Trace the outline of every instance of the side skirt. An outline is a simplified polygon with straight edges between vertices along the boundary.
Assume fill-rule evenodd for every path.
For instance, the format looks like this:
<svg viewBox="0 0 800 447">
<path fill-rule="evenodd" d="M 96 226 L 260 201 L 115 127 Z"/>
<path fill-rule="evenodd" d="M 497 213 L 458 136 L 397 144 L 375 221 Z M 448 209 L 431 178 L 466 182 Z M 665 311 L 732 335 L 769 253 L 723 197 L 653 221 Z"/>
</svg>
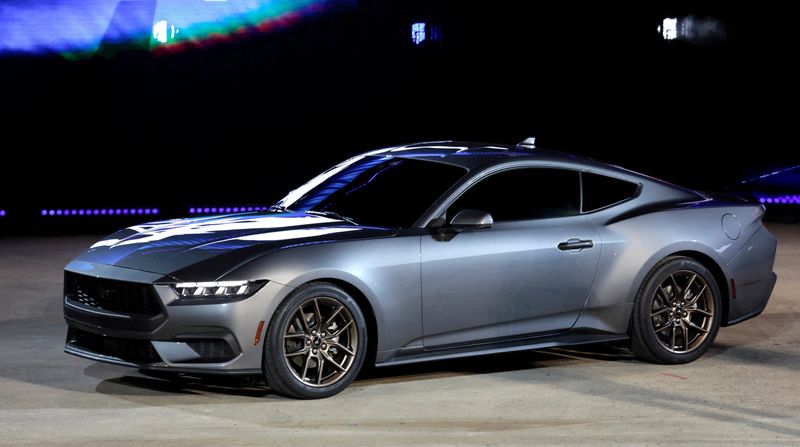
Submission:
<svg viewBox="0 0 800 447">
<path fill-rule="evenodd" d="M 382 367 L 457 358 L 539 349 L 564 346 L 571 346 L 629 340 L 628 335 L 587 333 L 563 333 L 558 335 L 537 337 L 533 339 L 528 339 L 467 346 L 459 346 L 447 348 L 441 348 L 431 351 L 414 350 L 413 352 L 403 353 L 382 362 L 376 363 L 375 367 Z"/>
</svg>

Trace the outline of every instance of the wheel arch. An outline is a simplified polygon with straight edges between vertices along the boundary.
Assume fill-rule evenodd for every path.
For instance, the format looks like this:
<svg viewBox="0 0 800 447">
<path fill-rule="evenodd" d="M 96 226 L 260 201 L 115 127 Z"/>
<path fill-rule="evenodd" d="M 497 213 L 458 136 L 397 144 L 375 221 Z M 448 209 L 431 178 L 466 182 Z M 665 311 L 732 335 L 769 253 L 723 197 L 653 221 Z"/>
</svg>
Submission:
<svg viewBox="0 0 800 447">
<path fill-rule="evenodd" d="M 340 278 L 328 277 L 321 277 L 305 281 L 302 285 L 312 282 L 324 282 L 329 283 L 341 288 L 351 296 L 355 300 L 363 314 L 367 325 L 367 349 L 364 362 L 364 366 L 370 366 L 374 365 L 377 352 L 378 340 L 378 330 L 377 319 L 372 304 L 363 291 L 353 284 Z"/>
<path fill-rule="evenodd" d="M 721 294 L 720 301 L 722 306 L 721 325 L 725 327 L 729 313 L 730 299 L 730 290 L 727 281 L 727 277 L 719 263 L 709 255 L 700 251 L 689 248 L 682 248 L 684 249 L 670 250 L 665 252 L 657 256 L 652 257 L 648 263 L 649 268 L 640 272 L 640 277 L 634 281 L 630 296 L 632 303 L 638 294 L 640 289 L 652 272 L 653 272 L 666 260 L 672 257 L 686 257 L 698 262 L 709 270 L 712 274 Z M 634 316 L 632 311 L 628 324 L 628 331 L 630 331 L 632 320 Z"/>
</svg>

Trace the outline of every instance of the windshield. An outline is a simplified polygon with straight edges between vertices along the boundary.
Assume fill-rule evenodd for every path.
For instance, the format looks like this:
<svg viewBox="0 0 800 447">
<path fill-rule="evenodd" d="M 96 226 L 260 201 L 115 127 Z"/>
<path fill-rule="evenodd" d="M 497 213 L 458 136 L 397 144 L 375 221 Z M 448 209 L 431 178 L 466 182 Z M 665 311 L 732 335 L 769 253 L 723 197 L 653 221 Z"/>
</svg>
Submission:
<svg viewBox="0 0 800 447">
<path fill-rule="evenodd" d="M 409 227 L 448 189 L 466 173 L 466 168 L 435 162 L 386 156 L 358 156 L 350 159 L 326 171 L 292 192 L 276 204 L 276 208 L 299 212 L 327 213 L 334 217 L 343 218 L 362 225 L 397 227 Z"/>
</svg>

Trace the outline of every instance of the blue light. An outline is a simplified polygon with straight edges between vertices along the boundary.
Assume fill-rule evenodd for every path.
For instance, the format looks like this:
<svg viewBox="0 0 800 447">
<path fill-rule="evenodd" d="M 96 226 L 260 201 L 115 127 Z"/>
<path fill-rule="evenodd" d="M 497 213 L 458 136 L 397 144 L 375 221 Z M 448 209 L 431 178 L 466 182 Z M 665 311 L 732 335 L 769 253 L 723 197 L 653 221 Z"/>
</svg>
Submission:
<svg viewBox="0 0 800 447">
<path fill-rule="evenodd" d="M 92 55 L 97 52 L 106 53 L 115 46 L 125 46 L 141 42 L 146 47 L 196 46 L 223 42 L 257 33 L 266 33 L 291 26 L 299 21 L 330 11 L 355 8 L 356 0 L 251 0 L 245 1 L 189 0 L 2 0 L 0 6 L 0 53 L 42 54 L 56 52 L 70 58 Z"/>
<path fill-rule="evenodd" d="M 5 217 L 7 213 L 6 212 L 5 210 L 0 209 L 0 217 Z"/>
<path fill-rule="evenodd" d="M 793 170 L 800 170 L 800 164 L 780 169 L 767 173 L 754 177 L 746 179 L 741 181 L 740 184 L 744 184 L 760 180 L 768 179 L 767 178 L 782 174 L 787 173 Z"/>
<path fill-rule="evenodd" d="M 426 38 L 426 22 L 418 22 L 412 24 L 411 28 L 411 32 L 412 42 L 416 45 L 420 45 Z"/>
<path fill-rule="evenodd" d="M 770 196 L 762 195 L 758 196 L 758 201 L 762 204 L 785 205 L 800 205 L 800 195 L 785 194 L 787 195 Z"/>
<path fill-rule="evenodd" d="M 81 209 L 53 208 L 55 209 L 40 209 L 40 215 L 43 216 L 111 216 L 143 214 L 146 215 L 154 215 L 160 213 L 157 208 L 128 209 L 116 208 Z"/>
<path fill-rule="evenodd" d="M 225 206 L 203 207 L 192 207 L 188 208 L 188 214 L 224 214 L 256 211 L 269 209 L 269 206 L 261 206 L 241 205 L 237 206 L 231 205 L 223 205 Z"/>
</svg>

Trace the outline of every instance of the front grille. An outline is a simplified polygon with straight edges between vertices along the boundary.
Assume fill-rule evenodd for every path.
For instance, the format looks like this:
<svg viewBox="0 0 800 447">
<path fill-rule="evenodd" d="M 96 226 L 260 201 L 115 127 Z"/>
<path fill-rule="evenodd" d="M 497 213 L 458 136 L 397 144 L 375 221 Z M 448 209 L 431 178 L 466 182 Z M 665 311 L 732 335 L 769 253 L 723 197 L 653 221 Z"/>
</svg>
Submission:
<svg viewBox="0 0 800 447">
<path fill-rule="evenodd" d="M 156 316 L 162 312 L 161 301 L 153 286 L 148 284 L 129 282 L 88 276 L 65 271 L 64 291 L 66 298 L 74 302 L 95 308 L 117 313 L 147 317 Z"/>
<path fill-rule="evenodd" d="M 127 362 L 141 364 L 161 363 L 162 360 L 150 342 L 145 340 L 128 339 L 102 336 L 71 327 L 68 329 L 67 344 L 77 347 L 90 352 L 120 359 Z"/>
<path fill-rule="evenodd" d="M 230 346 L 225 340 L 219 339 L 213 339 L 209 340 L 185 340 L 186 344 L 201 356 L 188 363 L 223 363 L 231 360 L 236 356 Z"/>
</svg>

